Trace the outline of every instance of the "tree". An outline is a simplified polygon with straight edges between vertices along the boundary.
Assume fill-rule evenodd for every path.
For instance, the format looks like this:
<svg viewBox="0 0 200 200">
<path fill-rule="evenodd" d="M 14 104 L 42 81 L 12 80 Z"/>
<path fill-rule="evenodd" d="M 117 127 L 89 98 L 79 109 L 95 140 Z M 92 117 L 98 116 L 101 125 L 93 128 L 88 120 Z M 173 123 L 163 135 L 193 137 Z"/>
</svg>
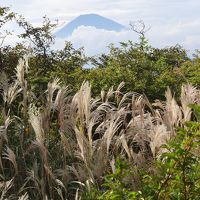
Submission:
<svg viewBox="0 0 200 200">
<path fill-rule="evenodd" d="M 179 72 L 180 66 L 189 59 L 184 49 L 179 46 L 172 47 L 160 49 L 151 47 L 146 39 L 146 38 L 142 36 L 137 44 L 131 41 L 125 42 L 120 43 L 120 47 L 115 47 L 111 44 L 109 53 L 105 56 L 104 54 L 96 59 L 95 64 L 96 68 L 90 70 L 88 78 L 91 81 L 95 91 L 97 94 L 103 88 L 107 89 L 113 85 L 117 86 L 120 82 L 125 81 L 125 87 L 126 91 L 133 91 L 141 93 L 145 93 L 151 100 L 158 98 L 164 98 L 164 92 L 168 86 L 172 88 L 177 94 L 182 83 L 185 81 L 183 77 Z"/>
<path fill-rule="evenodd" d="M 57 23 L 52 23 L 49 18 L 48 19 L 45 15 L 43 18 L 42 26 L 36 27 L 35 27 L 28 22 L 21 16 L 19 16 L 17 20 L 18 23 L 20 27 L 22 27 L 25 31 L 24 33 L 19 36 L 25 39 L 27 39 L 34 45 L 33 48 L 35 54 L 38 55 L 42 56 L 45 58 L 47 58 L 47 56 L 51 49 L 51 46 L 54 42 L 54 37 L 52 33 L 52 30 L 56 27 Z"/>
<path fill-rule="evenodd" d="M 7 30 L 2 30 L 4 25 L 8 22 L 12 20 L 15 16 L 15 13 L 10 11 L 9 7 L 0 7 L 0 73 L 4 68 L 2 57 L 2 48 L 4 41 L 8 34 L 9 34 L 11 33 Z"/>
<path fill-rule="evenodd" d="M 180 69 L 179 72 L 187 82 L 191 83 L 193 85 L 198 88 L 200 88 L 200 62 L 199 51 L 195 51 L 197 52 L 193 55 L 195 57 L 191 60 L 188 60 L 182 64 Z"/>
</svg>

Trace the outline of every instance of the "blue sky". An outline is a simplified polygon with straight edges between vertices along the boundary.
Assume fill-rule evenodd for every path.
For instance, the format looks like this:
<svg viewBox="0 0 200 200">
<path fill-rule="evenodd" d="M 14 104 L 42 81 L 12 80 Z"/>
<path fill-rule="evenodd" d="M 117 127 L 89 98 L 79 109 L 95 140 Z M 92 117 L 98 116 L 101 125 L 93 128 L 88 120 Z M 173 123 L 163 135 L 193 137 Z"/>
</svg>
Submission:
<svg viewBox="0 0 200 200">
<path fill-rule="evenodd" d="M 200 0 L 108 0 L 40 0 L 1 0 L 0 5 L 3 6 L 10 6 L 12 10 L 22 15 L 32 23 L 36 25 L 40 24 L 42 16 L 46 15 L 51 19 L 58 19 L 61 26 L 81 14 L 90 13 L 96 13 L 112 19 L 118 22 L 128 26 L 129 22 L 132 21 L 143 20 L 147 26 L 151 26 L 151 30 L 147 33 L 147 37 L 152 45 L 160 47 L 174 45 L 178 43 L 185 47 L 185 48 L 191 52 L 195 49 L 200 49 Z M 123 40 L 124 41 L 129 39 L 137 41 L 137 35 L 130 31 L 113 32 L 102 30 L 98 30 L 91 27 L 79 27 L 69 38 L 65 38 L 66 40 L 70 40 L 74 43 L 75 47 L 84 46 L 88 54 L 100 53 L 110 43 L 116 43 Z M 58 40 L 56 44 L 58 46 L 62 46 L 64 44 L 63 40 Z"/>
</svg>

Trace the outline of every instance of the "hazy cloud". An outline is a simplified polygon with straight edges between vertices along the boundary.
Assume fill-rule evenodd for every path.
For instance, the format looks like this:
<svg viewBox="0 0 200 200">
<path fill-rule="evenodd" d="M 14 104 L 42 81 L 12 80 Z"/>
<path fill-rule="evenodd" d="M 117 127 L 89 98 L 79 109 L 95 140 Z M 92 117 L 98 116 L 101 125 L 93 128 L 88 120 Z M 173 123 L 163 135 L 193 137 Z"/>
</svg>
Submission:
<svg viewBox="0 0 200 200">
<path fill-rule="evenodd" d="M 74 30 L 74 31 L 71 36 L 63 39 L 57 39 L 55 45 L 57 48 L 61 46 L 65 46 L 63 41 L 71 41 L 76 48 L 83 47 L 84 47 L 86 54 L 91 56 L 92 55 L 97 54 L 103 52 L 107 52 L 108 50 L 108 45 L 112 43 L 116 45 L 118 45 L 120 41 L 124 41 L 131 40 L 136 41 L 137 39 L 137 35 L 132 32 L 134 31 L 123 30 L 119 32 L 103 30 L 104 29 L 97 29 L 94 27 L 89 27 L 81 26 Z"/>
<path fill-rule="evenodd" d="M 90 13 L 96 13 L 112 19 L 127 26 L 132 19 L 132 21 L 141 19 L 145 22 L 147 26 L 151 26 L 151 29 L 147 35 L 151 43 L 157 46 L 165 46 L 179 43 L 188 49 L 192 50 L 200 46 L 199 38 L 200 26 L 200 16 L 199 12 L 200 4 L 200 0 L 130 0 L 74 0 L 72 1 L 66 0 L 1 0 L 0 6 L 12 6 L 12 10 L 25 16 L 31 23 L 36 24 L 40 23 L 42 16 L 46 15 L 53 19 L 59 19 L 61 25 L 70 21 L 74 18 L 81 14 Z M 104 52 L 106 47 L 109 43 L 117 43 L 122 40 L 134 39 L 138 37 L 130 31 L 124 31 L 117 33 L 103 30 L 99 30 L 89 27 L 81 27 L 74 31 L 71 37 L 65 39 L 72 41 L 76 46 L 85 46 L 85 48 L 90 53 L 99 51 L 103 48 Z M 59 40 L 56 44 L 63 44 L 63 40 Z"/>
</svg>

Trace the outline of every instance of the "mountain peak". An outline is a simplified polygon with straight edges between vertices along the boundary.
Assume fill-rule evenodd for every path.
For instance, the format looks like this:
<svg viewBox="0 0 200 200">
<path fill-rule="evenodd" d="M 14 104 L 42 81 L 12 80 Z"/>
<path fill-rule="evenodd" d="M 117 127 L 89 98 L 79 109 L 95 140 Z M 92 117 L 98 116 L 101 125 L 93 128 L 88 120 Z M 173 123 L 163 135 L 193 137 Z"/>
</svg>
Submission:
<svg viewBox="0 0 200 200">
<path fill-rule="evenodd" d="M 66 25 L 56 33 L 56 36 L 61 38 L 66 37 L 72 34 L 74 30 L 80 26 L 90 26 L 94 27 L 98 29 L 102 29 L 112 31 L 120 31 L 125 28 L 124 27 L 124 26 L 115 21 L 108 18 L 102 16 L 98 14 L 91 13 L 89 14 L 83 14 L 77 17 Z"/>
<path fill-rule="evenodd" d="M 79 17 L 92 16 L 98 16 L 102 17 L 98 14 L 94 13 L 86 13 L 88 14 L 83 14 L 79 15 Z"/>
</svg>

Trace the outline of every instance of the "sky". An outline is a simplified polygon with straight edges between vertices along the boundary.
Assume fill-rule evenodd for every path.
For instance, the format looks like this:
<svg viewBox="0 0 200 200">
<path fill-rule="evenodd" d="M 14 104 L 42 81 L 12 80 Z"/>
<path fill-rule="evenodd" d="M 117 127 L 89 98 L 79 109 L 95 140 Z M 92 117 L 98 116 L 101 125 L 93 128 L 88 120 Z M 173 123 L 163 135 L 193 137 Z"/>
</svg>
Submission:
<svg viewBox="0 0 200 200">
<path fill-rule="evenodd" d="M 58 19 L 60 27 L 82 14 L 96 13 L 116 21 L 128 27 L 131 20 L 132 21 L 143 20 L 146 26 L 152 28 L 147 32 L 146 36 L 152 46 L 163 47 L 179 44 L 186 48 L 190 54 L 196 49 L 200 49 L 200 0 L 0 0 L 0 6 L 7 6 L 11 7 L 11 10 L 23 15 L 26 19 L 34 25 L 39 25 L 42 20 L 42 16 L 47 15 L 51 20 Z M 111 43 L 118 44 L 118 42 L 123 41 L 132 40 L 137 42 L 138 35 L 130 30 L 123 30 L 120 32 L 101 30 L 91 27 L 79 27 L 74 31 L 72 35 L 65 39 L 71 41 L 76 48 L 83 46 L 85 47 L 86 54 L 91 55 L 107 51 L 107 46 Z M 65 43 L 63 39 L 57 39 L 55 44 L 56 48 L 63 47 Z M 15 29 L 15 25 L 9 28 Z M 11 38 L 6 42 L 12 42 Z"/>
</svg>

